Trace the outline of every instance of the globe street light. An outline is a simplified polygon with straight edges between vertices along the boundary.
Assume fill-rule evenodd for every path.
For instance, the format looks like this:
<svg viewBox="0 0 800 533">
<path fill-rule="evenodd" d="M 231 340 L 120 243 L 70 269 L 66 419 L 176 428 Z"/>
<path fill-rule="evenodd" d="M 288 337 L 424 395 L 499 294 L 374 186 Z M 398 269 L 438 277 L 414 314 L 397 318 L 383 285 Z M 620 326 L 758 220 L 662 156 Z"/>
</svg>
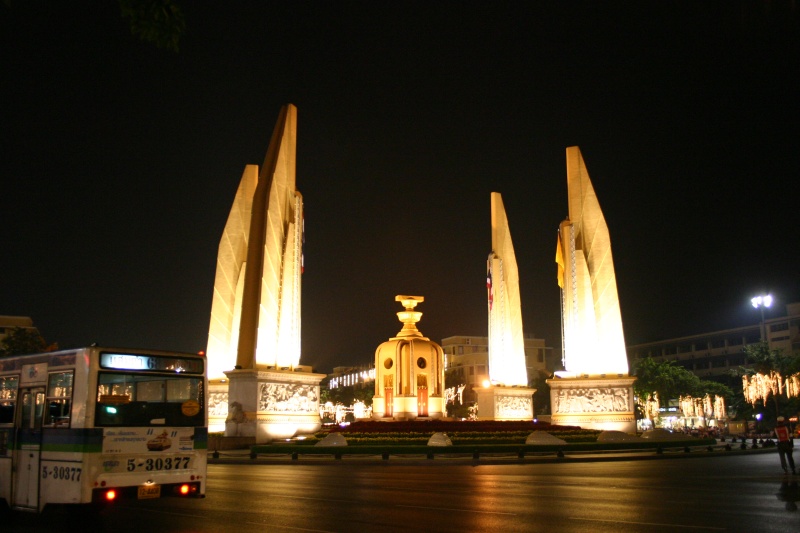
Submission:
<svg viewBox="0 0 800 533">
<path fill-rule="evenodd" d="M 751 300 L 753 307 L 757 309 L 760 309 L 761 315 L 760 333 L 762 341 L 766 340 L 764 317 L 764 307 L 771 307 L 773 301 L 773 297 L 770 294 L 753 297 Z"/>
</svg>

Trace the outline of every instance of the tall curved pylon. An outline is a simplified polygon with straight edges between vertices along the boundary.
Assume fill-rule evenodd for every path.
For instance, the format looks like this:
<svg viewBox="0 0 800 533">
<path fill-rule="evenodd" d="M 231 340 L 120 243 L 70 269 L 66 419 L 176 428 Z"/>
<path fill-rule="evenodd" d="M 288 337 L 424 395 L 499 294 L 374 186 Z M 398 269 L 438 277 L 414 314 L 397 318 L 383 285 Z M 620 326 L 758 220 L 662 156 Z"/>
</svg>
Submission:
<svg viewBox="0 0 800 533">
<path fill-rule="evenodd" d="M 562 287 L 562 309 L 564 352 L 564 364 L 567 372 L 578 375 L 628 375 L 628 366 L 609 231 L 579 148 L 575 146 L 566 149 L 568 187 L 569 219 L 560 224 L 556 261 L 559 265 L 559 283 Z"/>
<path fill-rule="evenodd" d="M 299 364 L 301 347 L 300 342 L 302 250 L 303 234 L 303 197 L 296 189 L 296 157 L 297 111 L 295 106 L 289 104 L 281 109 L 262 168 L 252 165 L 246 167 L 219 246 L 207 352 L 210 379 L 222 378 L 224 371 L 236 368 L 251 369 L 258 365 L 291 368 Z"/>
</svg>

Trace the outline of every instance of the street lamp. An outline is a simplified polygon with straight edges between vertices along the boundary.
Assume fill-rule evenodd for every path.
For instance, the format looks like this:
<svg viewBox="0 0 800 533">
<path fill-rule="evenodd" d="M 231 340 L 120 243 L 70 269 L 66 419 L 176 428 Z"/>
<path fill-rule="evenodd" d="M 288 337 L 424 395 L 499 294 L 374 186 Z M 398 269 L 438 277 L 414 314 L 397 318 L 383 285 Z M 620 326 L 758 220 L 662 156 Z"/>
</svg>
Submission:
<svg viewBox="0 0 800 533">
<path fill-rule="evenodd" d="M 766 340 L 764 317 L 764 307 L 770 308 L 773 302 L 773 298 L 770 294 L 753 297 L 751 300 L 753 307 L 760 310 L 761 314 L 761 325 L 760 332 L 762 341 Z"/>
</svg>

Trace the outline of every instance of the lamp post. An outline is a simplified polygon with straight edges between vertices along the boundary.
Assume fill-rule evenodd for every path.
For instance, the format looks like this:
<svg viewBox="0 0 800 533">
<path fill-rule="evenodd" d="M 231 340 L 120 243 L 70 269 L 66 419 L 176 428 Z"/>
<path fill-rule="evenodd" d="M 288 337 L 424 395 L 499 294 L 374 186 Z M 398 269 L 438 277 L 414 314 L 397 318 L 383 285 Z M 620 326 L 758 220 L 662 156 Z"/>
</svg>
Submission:
<svg viewBox="0 0 800 533">
<path fill-rule="evenodd" d="M 766 340 L 765 324 L 764 317 L 764 308 L 767 307 L 768 308 L 772 306 L 773 298 L 770 294 L 753 297 L 751 300 L 753 307 L 760 310 L 761 316 L 760 330 L 761 340 L 764 341 Z"/>
</svg>

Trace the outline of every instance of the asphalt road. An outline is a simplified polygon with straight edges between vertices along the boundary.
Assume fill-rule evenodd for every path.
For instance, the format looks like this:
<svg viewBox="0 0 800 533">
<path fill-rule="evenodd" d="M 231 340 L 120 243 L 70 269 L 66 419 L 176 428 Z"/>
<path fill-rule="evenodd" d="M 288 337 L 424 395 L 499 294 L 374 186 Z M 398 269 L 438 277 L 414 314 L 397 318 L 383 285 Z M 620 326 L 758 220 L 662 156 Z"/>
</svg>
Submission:
<svg viewBox="0 0 800 533">
<path fill-rule="evenodd" d="M 736 455 L 716 452 L 651 460 L 581 461 L 566 460 L 556 463 L 500 464 L 449 464 L 445 461 L 329 461 L 316 464 L 299 463 L 267 464 L 215 464 L 209 465 L 207 498 L 200 500 L 170 499 L 124 502 L 93 512 L 62 508 L 47 509 L 42 515 L 16 513 L 0 522 L 1 531 L 46 533 L 76 530 L 125 533 L 190 532 L 401 532 L 416 531 L 447 532 L 673 532 L 678 531 L 799 532 L 800 477 L 783 476 L 776 453 Z"/>
</svg>

